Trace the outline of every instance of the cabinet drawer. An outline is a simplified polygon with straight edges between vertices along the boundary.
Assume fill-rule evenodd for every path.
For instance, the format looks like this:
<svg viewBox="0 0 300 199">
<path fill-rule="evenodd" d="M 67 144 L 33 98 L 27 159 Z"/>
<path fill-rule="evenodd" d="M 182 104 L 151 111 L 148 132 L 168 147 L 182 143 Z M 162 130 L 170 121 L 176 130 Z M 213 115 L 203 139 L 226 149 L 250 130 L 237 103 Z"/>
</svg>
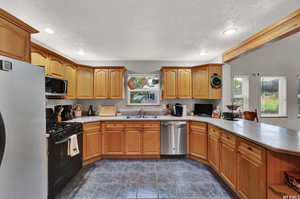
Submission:
<svg viewBox="0 0 300 199">
<path fill-rule="evenodd" d="M 91 123 L 85 123 L 83 126 L 83 130 L 86 131 L 99 131 L 101 130 L 101 126 L 100 122 L 93 122 Z"/>
<path fill-rule="evenodd" d="M 190 129 L 196 131 L 207 132 L 207 125 L 206 123 L 198 122 L 190 122 Z"/>
<path fill-rule="evenodd" d="M 225 144 L 235 148 L 236 146 L 236 138 L 237 140 L 236 136 L 230 133 L 223 131 L 221 134 L 221 142 Z"/>
<path fill-rule="evenodd" d="M 126 123 L 125 127 L 127 128 L 125 129 L 143 129 L 143 125 L 144 126 L 142 122 L 133 122 L 131 123 Z"/>
<path fill-rule="evenodd" d="M 212 125 L 208 125 L 208 133 L 212 136 L 216 137 L 220 137 L 220 129 Z"/>
<path fill-rule="evenodd" d="M 255 144 L 242 139 L 239 139 L 239 145 L 238 149 L 240 153 L 244 155 L 250 159 L 258 163 L 264 163 L 265 159 L 265 149 Z"/>
<path fill-rule="evenodd" d="M 125 123 L 115 122 L 110 122 L 108 123 L 104 123 L 104 129 L 105 131 L 116 130 L 123 130 L 125 127 Z"/>
<path fill-rule="evenodd" d="M 160 122 L 145 122 L 143 126 L 145 130 L 160 130 Z"/>
</svg>

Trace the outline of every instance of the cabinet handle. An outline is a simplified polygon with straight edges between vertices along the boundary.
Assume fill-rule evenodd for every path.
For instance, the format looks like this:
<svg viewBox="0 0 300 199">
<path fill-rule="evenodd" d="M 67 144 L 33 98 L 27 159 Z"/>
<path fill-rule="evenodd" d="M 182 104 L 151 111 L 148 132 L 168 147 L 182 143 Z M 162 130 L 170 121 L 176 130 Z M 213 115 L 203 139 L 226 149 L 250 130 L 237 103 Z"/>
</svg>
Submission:
<svg viewBox="0 0 300 199">
<path fill-rule="evenodd" d="M 254 150 L 250 147 L 246 148 L 251 151 L 252 151 Z"/>
<path fill-rule="evenodd" d="M 230 139 L 230 137 L 228 136 L 225 138 Z"/>
</svg>

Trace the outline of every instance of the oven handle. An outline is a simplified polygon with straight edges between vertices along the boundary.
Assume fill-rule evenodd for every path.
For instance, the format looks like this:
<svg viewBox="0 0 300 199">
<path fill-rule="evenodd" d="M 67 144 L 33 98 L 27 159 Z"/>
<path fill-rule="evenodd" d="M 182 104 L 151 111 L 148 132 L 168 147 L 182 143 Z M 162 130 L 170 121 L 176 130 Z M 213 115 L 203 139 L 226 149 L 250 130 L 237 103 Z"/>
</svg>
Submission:
<svg viewBox="0 0 300 199">
<path fill-rule="evenodd" d="M 70 137 L 64 139 L 60 141 L 55 142 L 54 144 L 56 145 L 61 144 L 66 142 L 70 139 L 71 135 Z M 77 135 L 78 136 L 82 134 L 82 132 L 81 132 L 75 135 Z"/>
</svg>

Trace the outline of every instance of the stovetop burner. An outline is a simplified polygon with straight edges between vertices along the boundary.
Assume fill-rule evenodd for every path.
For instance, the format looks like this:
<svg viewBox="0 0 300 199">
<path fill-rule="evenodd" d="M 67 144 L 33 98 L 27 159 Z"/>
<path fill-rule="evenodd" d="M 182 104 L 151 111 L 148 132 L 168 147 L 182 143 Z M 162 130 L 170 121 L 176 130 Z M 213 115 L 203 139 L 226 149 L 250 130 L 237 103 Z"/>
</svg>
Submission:
<svg viewBox="0 0 300 199">
<path fill-rule="evenodd" d="M 76 131 L 82 131 L 82 125 L 81 123 L 73 122 L 67 123 L 69 122 L 47 122 L 46 127 L 46 133 L 50 135 L 50 137 L 52 137 L 58 135 L 62 136 L 76 133 Z"/>
</svg>

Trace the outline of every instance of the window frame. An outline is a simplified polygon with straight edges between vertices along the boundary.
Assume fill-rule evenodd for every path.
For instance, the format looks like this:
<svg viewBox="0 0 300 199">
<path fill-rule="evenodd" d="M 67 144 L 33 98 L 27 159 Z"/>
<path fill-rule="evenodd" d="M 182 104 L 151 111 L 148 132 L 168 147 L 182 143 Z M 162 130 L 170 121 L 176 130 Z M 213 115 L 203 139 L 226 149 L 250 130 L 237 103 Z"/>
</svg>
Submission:
<svg viewBox="0 0 300 199">
<path fill-rule="evenodd" d="M 249 88 L 250 80 L 249 75 L 233 75 L 232 80 L 232 104 L 234 99 L 238 99 L 242 98 L 243 100 L 243 104 L 242 111 L 248 111 L 249 109 L 249 95 L 250 91 Z M 237 79 L 235 78 L 239 78 L 243 79 L 242 82 L 242 94 L 240 95 L 234 95 L 233 91 L 233 87 L 234 79 Z"/>
<path fill-rule="evenodd" d="M 287 108 L 287 87 L 288 89 L 287 82 L 287 77 L 282 75 L 264 75 L 260 77 L 260 93 L 259 97 L 260 111 L 260 117 L 263 118 L 283 118 L 288 117 Z M 262 113 L 262 83 L 264 78 L 267 79 L 265 78 L 279 79 L 278 97 L 279 105 L 279 113 L 277 114 L 268 114 Z M 279 81 L 282 79 L 284 80 L 283 83 L 279 83 L 283 81 Z M 283 92 L 284 90 L 284 95 L 282 96 L 281 92 Z"/>
</svg>

